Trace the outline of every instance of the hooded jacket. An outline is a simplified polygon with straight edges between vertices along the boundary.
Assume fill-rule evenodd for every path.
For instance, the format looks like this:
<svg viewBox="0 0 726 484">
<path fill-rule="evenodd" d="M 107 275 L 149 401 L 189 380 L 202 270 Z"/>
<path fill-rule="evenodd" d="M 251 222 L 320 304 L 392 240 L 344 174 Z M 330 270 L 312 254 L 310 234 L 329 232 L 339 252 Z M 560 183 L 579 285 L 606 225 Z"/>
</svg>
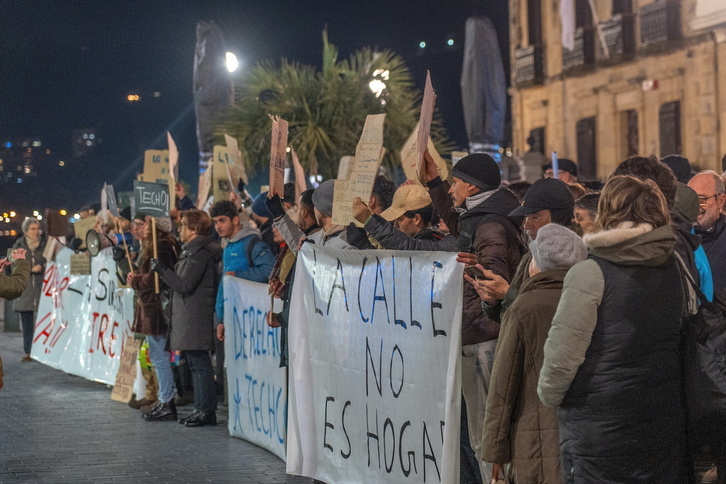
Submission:
<svg viewBox="0 0 726 484">
<path fill-rule="evenodd" d="M 539 380 L 538 393 L 545 406 L 559 407 L 561 465 L 566 482 L 643 482 L 676 483 L 685 482 L 685 430 L 681 391 L 680 342 L 681 317 L 684 313 L 684 295 L 679 268 L 673 255 L 676 241 L 670 225 L 653 229 L 649 224 L 637 225 L 627 222 L 618 228 L 586 236 L 585 240 L 590 248 L 590 258 L 575 265 L 565 277 L 563 292 L 544 349 L 544 361 Z"/>
<path fill-rule="evenodd" d="M 478 205 L 460 214 L 448 194 L 450 186 L 448 182 L 441 182 L 437 179 L 429 183 L 430 194 L 435 208 L 448 227 L 452 235 L 457 238 L 456 251 L 474 253 L 483 267 L 496 273 L 509 282 L 514 274 L 521 259 L 523 248 L 519 231 L 507 215 L 520 204 L 515 194 L 506 188 L 500 188 Z M 496 339 L 499 333 L 499 323 L 488 318 L 481 307 L 481 299 L 473 286 L 463 281 L 462 345 L 468 345 Z"/>
<path fill-rule="evenodd" d="M 267 282 L 275 263 L 275 258 L 272 254 L 269 246 L 263 242 L 258 229 L 245 224 L 238 232 L 228 239 L 225 239 L 226 243 L 223 254 L 223 275 L 232 271 L 236 277 L 256 282 Z M 220 280 L 216 301 L 216 313 L 219 320 L 223 322 L 224 314 L 224 295 L 223 284 Z M 250 252 L 249 245 L 253 244 Z"/>
<path fill-rule="evenodd" d="M 560 467 L 558 420 L 556 410 L 544 406 L 536 396 L 537 384 L 543 360 L 543 348 L 562 290 L 562 282 L 567 271 L 560 269 L 535 274 L 520 287 L 519 296 L 505 314 L 496 350 L 490 385 L 487 398 L 482 455 L 485 461 L 502 464 L 511 462 L 510 473 L 512 483 L 559 483 L 562 479 Z"/>
</svg>

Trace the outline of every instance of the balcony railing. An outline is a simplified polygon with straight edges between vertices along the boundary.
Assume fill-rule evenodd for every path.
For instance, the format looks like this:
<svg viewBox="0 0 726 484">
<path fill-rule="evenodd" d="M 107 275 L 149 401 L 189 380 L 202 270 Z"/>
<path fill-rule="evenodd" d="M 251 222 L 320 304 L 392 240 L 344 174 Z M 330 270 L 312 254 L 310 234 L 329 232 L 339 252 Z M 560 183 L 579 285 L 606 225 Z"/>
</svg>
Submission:
<svg viewBox="0 0 726 484">
<path fill-rule="evenodd" d="M 645 6 L 640 9 L 641 45 L 647 46 L 680 38 L 680 21 L 679 2 L 671 0 L 659 0 L 651 4 Z"/>
<path fill-rule="evenodd" d="M 574 50 L 569 50 L 562 47 L 562 67 L 563 71 L 590 66 L 594 63 L 594 32 L 592 28 L 578 28 L 575 34 Z"/>
<path fill-rule="evenodd" d="M 538 84 L 543 82 L 543 63 L 542 48 L 535 46 L 527 46 L 529 47 L 515 49 L 515 84 L 530 83 Z"/>
<path fill-rule="evenodd" d="M 623 56 L 629 56 L 634 53 L 635 47 L 634 19 L 632 14 L 619 14 L 606 21 L 599 23 L 610 57 Z"/>
</svg>

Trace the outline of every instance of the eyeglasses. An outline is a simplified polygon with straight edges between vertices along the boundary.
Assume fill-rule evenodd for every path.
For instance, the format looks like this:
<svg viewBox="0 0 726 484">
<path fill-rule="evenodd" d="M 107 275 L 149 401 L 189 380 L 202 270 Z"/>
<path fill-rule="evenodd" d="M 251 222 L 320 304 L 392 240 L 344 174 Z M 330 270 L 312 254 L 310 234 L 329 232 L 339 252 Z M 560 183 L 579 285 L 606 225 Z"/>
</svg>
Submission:
<svg viewBox="0 0 726 484">
<path fill-rule="evenodd" d="M 699 204 L 700 205 L 706 205 L 708 204 L 708 200 L 712 198 L 718 197 L 718 194 L 715 194 L 711 196 L 698 196 Z"/>
</svg>

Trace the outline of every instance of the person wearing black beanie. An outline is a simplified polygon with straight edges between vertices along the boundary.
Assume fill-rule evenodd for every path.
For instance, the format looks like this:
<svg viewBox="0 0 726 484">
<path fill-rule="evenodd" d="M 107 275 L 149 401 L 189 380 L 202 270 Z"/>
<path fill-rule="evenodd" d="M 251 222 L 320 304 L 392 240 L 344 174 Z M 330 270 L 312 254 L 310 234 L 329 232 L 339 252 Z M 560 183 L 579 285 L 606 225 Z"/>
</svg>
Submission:
<svg viewBox="0 0 726 484">
<path fill-rule="evenodd" d="M 456 248 L 459 253 L 465 252 L 485 269 L 492 271 L 509 281 L 514 274 L 524 249 L 517 221 L 512 221 L 506 216 L 520 204 L 518 198 L 508 188 L 500 188 L 501 178 L 499 167 L 495 160 L 487 154 L 479 153 L 468 155 L 457 162 L 451 170 L 452 180 L 450 184 L 439 177 L 436 166 L 431 156 L 426 152 L 424 158 L 423 177 L 436 210 L 449 228 L 452 235 L 457 237 Z M 462 426 L 462 434 L 467 432 L 481 471 L 483 483 L 491 479 L 491 465 L 485 463 L 482 457 L 483 422 L 492 363 L 499 332 L 499 324 L 485 316 L 476 289 L 470 284 L 465 284 L 463 294 L 462 331 L 462 389 L 469 428 Z"/>
</svg>

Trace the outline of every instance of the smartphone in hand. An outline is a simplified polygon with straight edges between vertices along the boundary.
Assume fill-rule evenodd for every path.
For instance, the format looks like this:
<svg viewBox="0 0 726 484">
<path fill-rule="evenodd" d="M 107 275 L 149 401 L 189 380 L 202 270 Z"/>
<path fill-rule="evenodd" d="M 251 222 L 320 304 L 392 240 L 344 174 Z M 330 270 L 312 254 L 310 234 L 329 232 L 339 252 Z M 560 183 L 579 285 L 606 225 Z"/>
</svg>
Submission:
<svg viewBox="0 0 726 484">
<path fill-rule="evenodd" d="M 471 277 L 475 278 L 476 279 L 486 279 L 486 277 L 482 271 L 478 269 L 475 265 L 466 265 L 464 269 L 467 274 Z"/>
<path fill-rule="evenodd" d="M 7 254 L 6 256 L 8 261 L 12 263 L 14 260 L 12 256 L 12 254 L 15 249 L 10 248 L 8 249 L 7 250 Z"/>
</svg>

